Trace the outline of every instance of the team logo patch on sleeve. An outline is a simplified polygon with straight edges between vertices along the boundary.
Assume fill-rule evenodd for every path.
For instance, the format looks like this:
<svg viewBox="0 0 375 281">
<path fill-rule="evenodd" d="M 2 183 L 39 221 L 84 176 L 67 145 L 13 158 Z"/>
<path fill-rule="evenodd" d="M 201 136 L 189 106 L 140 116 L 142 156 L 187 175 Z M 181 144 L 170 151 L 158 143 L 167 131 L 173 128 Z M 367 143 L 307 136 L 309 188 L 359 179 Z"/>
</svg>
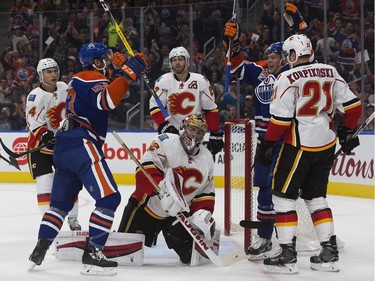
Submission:
<svg viewBox="0 0 375 281">
<path fill-rule="evenodd" d="M 170 138 L 169 137 L 168 135 L 164 133 L 164 134 L 159 135 L 158 137 L 160 141 L 163 141 Z"/>
<path fill-rule="evenodd" d="M 36 95 L 35 94 L 31 94 L 30 96 L 29 94 L 28 101 L 34 101 L 36 97 Z"/>
</svg>

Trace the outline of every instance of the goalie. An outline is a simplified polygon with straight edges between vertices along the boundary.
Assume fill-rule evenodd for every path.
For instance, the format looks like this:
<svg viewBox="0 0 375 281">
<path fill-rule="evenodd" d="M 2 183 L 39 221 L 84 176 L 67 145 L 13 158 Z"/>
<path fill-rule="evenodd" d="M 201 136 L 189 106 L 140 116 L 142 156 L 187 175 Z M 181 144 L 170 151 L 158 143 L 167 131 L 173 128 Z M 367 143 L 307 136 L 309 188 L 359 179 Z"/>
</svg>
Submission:
<svg viewBox="0 0 375 281">
<path fill-rule="evenodd" d="M 124 210 L 118 232 L 135 233 L 143 233 L 145 237 L 145 245 L 150 248 L 156 240 L 158 234 L 162 232 L 168 247 L 177 253 L 182 263 L 193 265 L 192 256 L 196 256 L 193 249 L 195 249 L 192 237 L 178 221 L 175 217 L 181 211 L 190 216 L 189 220 L 193 227 L 199 231 L 207 242 L 213 244 L 215 229 L 215 224 L 212 214 L 214 210 L 215 194 L 213 179 L 214 165 L 211 154 L 207 148 L 202 145 L 203 138 L 207 129 L 207 125 L 204 115 L 199 113 L 187 116 L 181 123 L 179 134 L 166 133 L 158 135 L 152 142 L 140 162 L 158 184 L 162 192 L 158 197 L 153 186 L 141 170 L 137 167 L 136 174 L 136 188 L 129 199 L 128 203 Z"/>
</svg>

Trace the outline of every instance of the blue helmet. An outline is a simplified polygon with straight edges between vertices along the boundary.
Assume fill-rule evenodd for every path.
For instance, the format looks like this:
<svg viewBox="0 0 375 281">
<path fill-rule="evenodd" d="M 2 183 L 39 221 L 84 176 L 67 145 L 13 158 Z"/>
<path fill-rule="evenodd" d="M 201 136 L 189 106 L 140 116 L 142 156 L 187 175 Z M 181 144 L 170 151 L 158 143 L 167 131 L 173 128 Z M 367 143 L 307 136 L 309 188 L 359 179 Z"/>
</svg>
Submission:
<svg viewBox="0 0 375 281">
<path fill-rule="evenodd" d="M 106 57 L 110 52 L 104 44 L 100 43 L 88 43 L 90 44 L 85 44 L 81 47 L 79 52 L 79 56 L 78 56 L 81 63 L 84 68 L 93 66 L 94 62 L 94 59 L 98 58 L 104 60 Z"/>
<path fill-rule="evenodd" d="M 274 53 L 282 54 L 283 50 L 283 42 L 274 42 L 276 43 L 272 43 L 266 50 L 264 54 L 265 56 L 266 57 L 271 54 Z"/>
</svg>

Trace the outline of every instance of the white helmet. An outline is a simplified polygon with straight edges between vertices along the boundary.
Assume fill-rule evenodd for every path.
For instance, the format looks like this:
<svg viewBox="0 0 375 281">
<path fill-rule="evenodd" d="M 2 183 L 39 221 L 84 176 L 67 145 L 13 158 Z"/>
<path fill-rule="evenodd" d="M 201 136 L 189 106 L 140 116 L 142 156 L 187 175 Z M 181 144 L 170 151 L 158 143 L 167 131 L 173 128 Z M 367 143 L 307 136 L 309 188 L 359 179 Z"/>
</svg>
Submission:
<svg viewBox="0 0 375 281">
<path fill-rule="evenodd" d="M 184 68 L 188 68 L 190 64 L 190 56 L 188 52 L 184 47 L 180 46 L 181 47 L 176 47 L 171 50 L 169 54 L 169 62 L 170 68 L 173 72 L 172 67 L 172 62 L 171 64 L 172 58 L 181 56 L 185 58 L 186 62 L 186 67 Z"/>
<path fill-rule="evenodd" d="M 43 70 L 51 68 L 57 68 L 58 74 L 58 78 L 60 73 L 59 71 L 59 67 L 56 61 L 51 58 L 46 58 L 40 60 L 37 66 L 37 72 L 41 83 L 42 81 L 43 83 Z"/>
<path fill-rule="evenodd" d="M 307 36 L 303 34 L 298 34 L 300 35 L 293 35 L 286 39 L 283 44 L 283 52 L 289 63 L 289 64 L 293 64 L 297 61 L 300 56 L 309 55 L 310 57 L 314 54 L 312 44 L 310 40 Z M 296 53 L 296 60 L 292 63 L 289 59 L 290 54 L 292 50 Z"/>
</svg>

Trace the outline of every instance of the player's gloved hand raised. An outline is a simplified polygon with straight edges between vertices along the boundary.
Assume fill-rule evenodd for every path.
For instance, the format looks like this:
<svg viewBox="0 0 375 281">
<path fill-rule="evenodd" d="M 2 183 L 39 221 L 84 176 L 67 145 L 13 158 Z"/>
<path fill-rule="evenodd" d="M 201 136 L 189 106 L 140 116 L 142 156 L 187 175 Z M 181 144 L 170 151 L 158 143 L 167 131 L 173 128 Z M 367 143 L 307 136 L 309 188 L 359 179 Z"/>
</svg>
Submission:
<svg viewBox="0 0 375 281">
<path fill-rule="evenodd" d="M 207 149 L 214 155 L 215 155 L 223 149 L 224 145 L 223 137 L 224 137 L 222 132 L 211 132 L 209 138 L 209 140 L 207 144 Z"/>
<path fill-rule="evenodd" d="M 111 59 L 113 67 L 116 69 L 120 69 L 124 64 L 126 61 L 125 57 L 119 52 L 115 52 L 112 57 Z"/>
<path fill-rule="evenodd" d="M 212 239 L 215 233 L 215 222 L 210 212 L 206 210 L 202 209 L 195 211 L 189 218 L 189 221 L 195 229 L 203 233 L 204 237 L 208 241 Z"/>
<path fill-rule="evenodd" d="M 167 121 L 166 121 L 159 125 L 158 130 L 158 134 L 168 133 L 179 134 L 179 130 L 175 128 L 172 124 Z"/>
<path fill-rule="evenodd" d="M 238 23 L 232 20 L 225 24 L 223 35 L 224 44 L 226 47 L 229 46 L 229 41 L 232 40 L 232 47 L 234 47 L 238 45 L 239 43 L 239 37 L 241 33 L 240 27 Z"/>
<path fill-rule="evenodd" d="M 339 138 L 339 142 L 341 146 L 342 151 L 347 154 L 350 154 L 352 150 L 360 144 L 358 136 L 357 136 L 354 138 L 352 138 L 353 135 L 355 131 L 355 129 L 350 129 L 340 125 L 338 127 L 337 134 Z"/>
<path fill-rule="evenodd" d="M 133 56 L 135 57 L 130 57 L 126 62 L 121 68 L 121 69 L 127 77 L 134 81 L 136 81 L 138 77 L 138 76 L 146 67 L 146 63 L 144 59 L 144 55 L 141 53 L 137 53 Z"/>
<path fill-rule="evenodd" d="M 55 144 L 55 140 L 54 133 L 51 131 L 48 130 L 41 135 L 41 140 L 42 144 L 49 144 L 45 147 L 51 150 L 53 150 L 54 144 Z"/>
<path fill-rule="evenodd" d="M 272 163 L 273 149 L 274 142 L 269 141 L 265 141 L 262 137 L 258 137 L 258 142 L 256 150 L 256 154 L 255 158 L 257 162 L 258 160 L 262 165 L 267 166 L 271 164 Z"/>
<path fill-rule="evenodd" d="M 307 29 L 307 25 L 297 7 L 293 4 L 289 2 L 286 2 L 285 11 L 283 14 L 284 19 L 285 19 L 290 27 L 292 32 L 299 32 L 303 31 Z"/>
</svg>

